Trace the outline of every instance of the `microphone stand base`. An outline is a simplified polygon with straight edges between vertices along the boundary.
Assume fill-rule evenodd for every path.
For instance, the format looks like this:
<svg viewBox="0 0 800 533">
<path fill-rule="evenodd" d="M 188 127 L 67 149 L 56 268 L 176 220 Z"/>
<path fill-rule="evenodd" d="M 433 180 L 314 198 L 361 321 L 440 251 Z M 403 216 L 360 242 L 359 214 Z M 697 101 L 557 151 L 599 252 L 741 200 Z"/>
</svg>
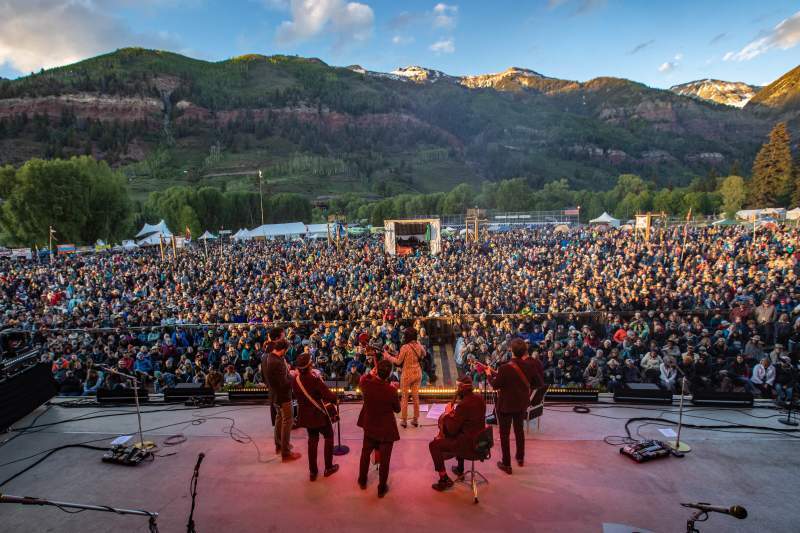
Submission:
<svg viewBox="0 0 800 533">
<path fill-rule="evenodd" d="M 349 453 L 350 449 L 348 446 L 340 444 L 333 447 L 333 452 L 332 452 L 334 456 L 340 456 L 345 455 Z"/>
<path fill-rule="evenodd" d="M 782 418 L 778 419 L 778 422 L 785 425 L 792 426 L 798 426 L 799 423 L 795 420 L 792 419 L 788 417 L 784 417 L 786 418 Z"/>
<path fill-rule="evenodd" d="M 156 446 L 155 442 L 151 441 L 144 441 L 142 442 L 137 442 L 133 444 L 133 447 L 138 449 L 142 449 L 146 451 L 155 448 Z"/>
<path fill-rule="evenodd" d="M 679 452 L 684 453 L 691 451 L 691 446 L 686 443 L 682 441 L 667 441 L 667 444 L 674 450 Z"/>
</svg>

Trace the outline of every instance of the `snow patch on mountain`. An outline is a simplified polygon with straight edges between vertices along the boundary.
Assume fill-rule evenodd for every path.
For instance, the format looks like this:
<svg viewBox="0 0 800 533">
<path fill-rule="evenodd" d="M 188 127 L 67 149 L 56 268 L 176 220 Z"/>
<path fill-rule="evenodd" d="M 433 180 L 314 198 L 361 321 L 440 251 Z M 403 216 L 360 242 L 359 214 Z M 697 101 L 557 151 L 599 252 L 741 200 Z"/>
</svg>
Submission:
<svg viewBox="0 0 800 533">
<path fill-rule="evenodd" d="M 669 90 L 679 95 L 692 97 L 721 104 L 740 108 L 744 107 L 747 103 L 758 91 L 760 87 L 752 86 L 742 82 L 730 82 L 721 80 L 709 79 L 704 79 L 673 86 Z"/>
</svg>

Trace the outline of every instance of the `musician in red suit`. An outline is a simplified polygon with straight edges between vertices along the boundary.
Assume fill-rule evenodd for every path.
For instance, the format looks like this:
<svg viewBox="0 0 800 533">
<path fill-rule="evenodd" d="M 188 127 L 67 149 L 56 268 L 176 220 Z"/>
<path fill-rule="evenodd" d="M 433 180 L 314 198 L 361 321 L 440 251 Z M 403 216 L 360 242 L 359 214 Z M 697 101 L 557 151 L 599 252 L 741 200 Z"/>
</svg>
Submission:
<svg viewBox="0 0 800 533">
<path fill-rule="evenodd" d="M 298 413 L 297 426 L 307 428 L 308 438 L 308 452 L 310 480 L 315 481 L 318 475 L 317 456 L 320 433 L 324 439 L 324 477 L 329 477 L 338 471 L 339 465 L 333 463 L 333 433 L 332 422 L 325 410 L 323 402 L 330 403 L 337 403 L 337 397 L 318 376 L 312 372 L 310 355 L 304 352 L 296 360 L 295 367 L 299 373 L 292 383 L 292 388 L 298 403 Z"/>
<path fill-rule="evenodd" d="M 510 430 L 513 423 L 516 445 L 516 458 L 519 466 L 524 466 L 525 442 L 523 425 L 531 399 L 531 389 L 542 385 L 532 359 L 527 358 L 527 347 L 524 341 L 518 337 L 511 342 L 512 360 L 502 365 L 495 373 L 487 366 L 487 373 L 491 386 L 499 392 L 496 407 L 502 451 L 502 460 L 497 463 L 497 467 L 508 474 L 512 473 L 510 458 Z"/>
<path fill-rule="evenodd" d="M 439 475 L 439 480 L 431 486 L 434 490 L 443 491 L 453 486 L 454 482 L 447 474 L 444 462 L 446 458 L 457 457 L 458 465 L 452 469 L 456 475 L 461 476 L 464 472 L 464 461 L 463 456 L 468 456 L 474 453 L 476 439 L 485 427 L 485 402 L 481 395 L 473 393 L 473 384 L 469 375 L 458 380 L 458 391 L 455 403 L 448 404 L 440 422 L 441 432 L 428 446 L 434 463 L 434 468 Z"/>
<path fill-rule="evenodd" d="M 391 455 L 394 442 L 400 438 L 394 413 L 400 413 L 400 404 L 396 388 L 389 384 L 388 380 L 392 369 L 392 363 L 387 360 L 381 360 L 377 366 L 377 372 L 373 374 L 365 374 L 360 380 L 359 386 L 363 397 L 363 405 L 356 424 L 364 430 L 364 437 L 360 460 L 358 483 L 362 490 L 366 488 L 370 454 L 377 449 L 380 457 L 378 495 L 381 499 L 388 490 L 388 477 Z"/>
</svg>

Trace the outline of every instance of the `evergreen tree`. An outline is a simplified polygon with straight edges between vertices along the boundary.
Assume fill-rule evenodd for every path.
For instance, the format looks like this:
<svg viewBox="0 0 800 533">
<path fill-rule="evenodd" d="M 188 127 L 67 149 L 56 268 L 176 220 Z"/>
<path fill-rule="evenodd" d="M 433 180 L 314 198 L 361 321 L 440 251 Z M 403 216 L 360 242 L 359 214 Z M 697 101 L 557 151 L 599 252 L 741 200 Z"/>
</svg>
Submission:
<svg viewBox="0 0 800 533">
<path fill-rule="evenodd" d="M 781 122 L 776 124 L 770 133 L 768 142 L 762 146 L 757 155 L 753 167 L 753 176 L 751 186 L 751 202 L 755 208 L 780 206 L 788 200 L 792 162 L 790 146 L 790 139 L 786 124 Z"/>
</svg>

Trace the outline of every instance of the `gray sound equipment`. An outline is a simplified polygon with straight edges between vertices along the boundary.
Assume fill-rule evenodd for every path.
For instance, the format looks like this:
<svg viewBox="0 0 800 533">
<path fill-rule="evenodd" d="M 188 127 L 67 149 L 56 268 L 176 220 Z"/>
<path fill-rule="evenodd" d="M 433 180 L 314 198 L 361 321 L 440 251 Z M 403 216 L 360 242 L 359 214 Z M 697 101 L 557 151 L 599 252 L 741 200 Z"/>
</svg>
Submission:
<svg viewBox="0 0 800 533">
<path fill-rule="evenodd" d="M 103 404 L 135 404 L 136 400 L 134 390 L 125 388 L 126 389 L 116 389 L 112 390 L 104 389 L 98 389 L 96 395 L 98 403 Z M 140 404 L 147 403 L 149 402 L 149 397 L 147 389 L 143 388 L 139 388 L 138 393 L 138 400 Z"/>
<path fill-rule="evenodd" d="M 201 384 L 183 383 L 170 388 L 165 389 L 164 394 L 164 402 L 177 402 L 196 401 L 202 403 L 214 402 L 215 397 L 214 389 L 205 387 Z"/>
<path fill-rule="evenodd" d="M 8 376 L 0 381 L 0 429 L 2 432 L 56 395 L 58 389 L 57 384 L 53 378 L 50 365 L 45 363 L 40 363 L 28 367 L 12 376 Z"/>
<path fill-rule="evenodd" d="M 703 406 L 726 407 L 738 408 L 745 407 L 752 407 L 754 403 L 754 398 L 752 394 L 748 392 L 727 392 L 705 391 L 698 391 L 692 395 L 692 404 Z"/>
</svg>

